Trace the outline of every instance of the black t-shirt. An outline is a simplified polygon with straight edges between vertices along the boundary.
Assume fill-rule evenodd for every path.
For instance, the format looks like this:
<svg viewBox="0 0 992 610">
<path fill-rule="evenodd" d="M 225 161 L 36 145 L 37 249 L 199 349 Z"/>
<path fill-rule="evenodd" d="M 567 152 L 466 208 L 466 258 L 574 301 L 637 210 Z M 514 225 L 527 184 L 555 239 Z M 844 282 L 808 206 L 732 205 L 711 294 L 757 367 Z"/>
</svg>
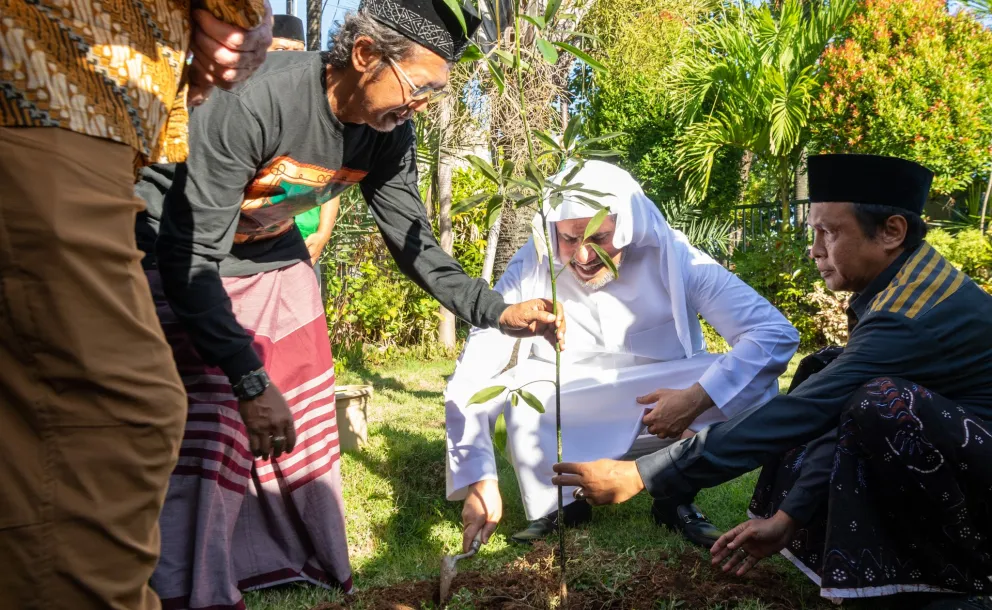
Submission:
<svg viewBox="0 0 992 610">
<path fill-rule="evenodd" d="M 190 112 L 190 153 L 186 163 L 145 167 L 136 190 L 149 206 L 139 217 L 137 227 L 138 246 L 146 253 L 145 266 L 159 269 L 167 298 L 205 361 L 220 366 L 233 381 L 262 365 L 248 334 L 237 322 L 219 277 L 250 275 L 285 267 L 310 258 L 293 218 L 300 213 L 325 203 L 355 183 L 359 184 L 386 244 L 402 271 L 458 316 L 479 327 L 496 326 L 506 303 L 481 280 L 469 278 L 456 261 L 443 252 L 435 239 L 418 190 L 415 135 L 410 122 L 386 134 L 365 126 L 341 123 L 330 110 L 324 80 L 325 66 L 320 53 L 272 52 L 256 74 L 232 91 L 215 90 L 206 103 Z"/>
</svg>

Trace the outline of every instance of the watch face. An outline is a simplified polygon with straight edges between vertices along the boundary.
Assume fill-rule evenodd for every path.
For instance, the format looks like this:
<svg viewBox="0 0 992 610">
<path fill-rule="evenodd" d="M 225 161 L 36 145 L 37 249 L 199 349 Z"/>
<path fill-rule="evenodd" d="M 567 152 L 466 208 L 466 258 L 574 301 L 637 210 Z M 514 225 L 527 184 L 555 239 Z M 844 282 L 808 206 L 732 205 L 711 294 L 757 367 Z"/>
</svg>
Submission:
<svg viewBox="0 0 992 610">
<path fill-rule="evenodd" d="M 263 388 L 261 379 L 256 375 L 253 374 L 245 378 L 243 384 L 243 392 L 249 396 L 254 396 L 260 393 Z"/>
</svg>

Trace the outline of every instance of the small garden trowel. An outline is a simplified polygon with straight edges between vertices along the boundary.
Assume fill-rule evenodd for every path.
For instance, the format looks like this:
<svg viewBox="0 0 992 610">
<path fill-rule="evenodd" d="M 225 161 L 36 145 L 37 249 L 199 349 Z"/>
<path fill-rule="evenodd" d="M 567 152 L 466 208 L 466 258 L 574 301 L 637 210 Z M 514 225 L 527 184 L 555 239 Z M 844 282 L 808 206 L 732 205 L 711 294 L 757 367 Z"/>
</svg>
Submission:
<svg viewBox="0 0 992 610">
<path fill-rule="evenodd" d="M 439 603 L 443 606 L 447 600 L 453 580 L 457 573 L 456 565 L 458 561 L 472 557 L 477 553 L 481 545 L 481 530 L 473 540 L 470 546 L 470 550 L 465 553 L 457 555 L 447 555 L 443 556 L 441 562 Z"/>
</svg>

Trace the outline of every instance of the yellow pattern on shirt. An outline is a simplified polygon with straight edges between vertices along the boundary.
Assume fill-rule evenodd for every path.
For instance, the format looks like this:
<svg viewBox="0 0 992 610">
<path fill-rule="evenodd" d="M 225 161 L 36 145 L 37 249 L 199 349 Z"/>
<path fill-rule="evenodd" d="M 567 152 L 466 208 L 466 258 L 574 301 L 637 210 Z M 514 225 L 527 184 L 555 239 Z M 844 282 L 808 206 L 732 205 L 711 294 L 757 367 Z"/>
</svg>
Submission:
<svg viewBox="0 0 992 610">
<path fill-rule="evenodd" d="M 190 35 L 190 0 L 0 0 L 0 125 L 7 127 L 57 127 L 126 144 L 138 151 L 142 163 L 184 160 L 188 151 L 186 134 L 185 87 L 181 87 Z M 202 6 L 224 21 L 248 29 L 259 24 L 264 14 L 264 0 L 204 0 Z"/>
</svg>

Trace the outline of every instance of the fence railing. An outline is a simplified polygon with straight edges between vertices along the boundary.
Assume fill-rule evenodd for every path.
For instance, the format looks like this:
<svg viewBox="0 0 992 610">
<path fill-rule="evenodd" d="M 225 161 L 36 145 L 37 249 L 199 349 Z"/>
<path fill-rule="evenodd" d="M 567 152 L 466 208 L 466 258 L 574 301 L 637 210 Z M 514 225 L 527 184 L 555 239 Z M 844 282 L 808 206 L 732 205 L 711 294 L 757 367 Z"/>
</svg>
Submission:
<svg viewBox="0 0 992 610">
<path fill-rule="evenodd" d="M 775 202 L 741 206 L 733 209 L 732 230 L 730 240 L 731 249 L 746 251 L 751 242 L 756 238 L 779 232 L 781 228 L 782 210 L 780 203 Z M 796 239 L 806 243 L 809 239 L 809 232 L 805 226 L 809 211 L 809 200 L 795 200 L 790 203 L 789 215 L 786 220 L 786 224 L 791 230 L 792 234 Z"/>
</svg>

